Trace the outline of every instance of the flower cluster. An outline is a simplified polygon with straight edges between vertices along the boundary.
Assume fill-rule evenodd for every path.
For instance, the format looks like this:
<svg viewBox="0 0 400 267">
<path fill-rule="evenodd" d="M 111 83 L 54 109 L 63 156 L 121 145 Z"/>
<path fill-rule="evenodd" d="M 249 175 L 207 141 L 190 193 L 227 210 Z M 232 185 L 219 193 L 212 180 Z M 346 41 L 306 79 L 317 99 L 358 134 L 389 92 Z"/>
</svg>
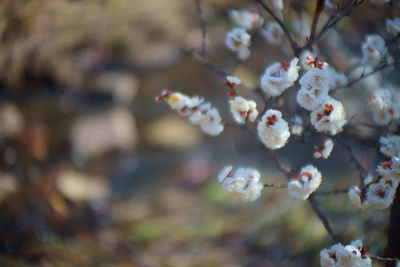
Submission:
<svg viewBox="0 0 400 267">
<path fill-rule="evenodd" d="M 240 124 L 244 124 L 247 120 L 254 122 L 257 118 L 258 114 L 256 102 L 252 100 L 248 100 L 240 96 L 235 96 L 234 98 L 229 100 L 231 112 L 235 121 Z"/>
<path fill-rule="evenodd" d="M 251 53 L 249 47 L 251 43 L 251 36 L 247 33 L 245 29 L 241 28 L 234 28 L 226 34 L 225 39 L 225 44 L 231 51 L 236 52 L 239 59 L 243 60 L 247 59 L 250 55 Z"/>
<path fill-rule="evenodd" d="M 301 107 L 311 111 L 311 122 L 318 132 L 328 132 L 333 135 L 334 135 L 342 131 L 346 121 L 343 104 L 328 95 L 331 84 L 336 84 L 346 83 L 345 78 L 344 78 L 326 63 L 319 61 L 311 56 L 306 57 L 308 63 L 306 64 L 314 66 L 306 72 L 299 80 L 301 87 L 297 95 L 297 101 Z M 336 75 L 332 75 L 333 72 Z"/>
<path fill-rule="evenodd" d="M 310 164 L 302 168 L 299 173 L 294 176 L 292 180 L 288 184 L 288 190 L 289 194 L 296 198 L 304 200 L 308 198 L 312 192 L 313 192 L 319 187 L 322 180 L 322 176 L 320 172 L 319 172 L 317 168 Z"/>
<path fill-rule="evenodd" d="M 298 62 L 298 58 L 293 58 L 290 63 L 288 61 L 284 61 L 281 63 L 277 62 L 266 68 L 265 72 L 262 76 L 260 81 L 262 89 L 271 97 L 278 96 L 282 94 L 286 89 L 292 86 L 298 77 L 298 73 L 299 67 L 297 66 Z"/>
<path fill-rule="evenodd" d="M 229 16 L 234 23 L 235 24 L 239 27 L 248 30 L 250 30 L 254 28 L 263 23 L 263 19 L 258 13 L 250 11 L 245 9 L 239 10 L 231 9 L 229 12 Z"/>
<path fill-rule="evenodd" d="M 380 147 L 380 152 L 386 156 L 390 157 L 399 156 L 400 156 L 400 136 L 396 135 L 390 135 L 386 137 L 384 137 L 382 136 L 379 141 L 381 146 Z"/>
<path fill-rule="evenodd" d="M 387 55 L 387 50 L 384 39 L 383 39 L 378 35 L 367 35 L 365 40 L 363 44 L 362 45 L 362 53 L 363 55 L 362 60 L 362 64 L 364 64 L 373 67 L 379 64 L 383 58 Z"/>
<path fill-rule="evenodd" d="M 400 94 L 392 90 L 386 89 L 379 89 L 368 95 L 368 104 L 371 109 L 373 114 L 373 118 L 376 123 L 382 125 L 387 125 L 392 121 L 400 118 L 400 108 L 399 104 L 400 98 Z"/>
<path fill-rule="evenodd" d="M 222 184 L 223 190 L 239 197 L 245 201 L 253 201 L 259 198 L 261 194 L 261 190 L 263 189 L 263 184 L 259 182 L 260 178 L 260 173 L 256 169 L 250 168 L 239 168 L 234 171 L 232 166 L 225 166 L 221 171 L 218 176 L 218 182 Z"/>
<path fill-rule="evenodd" d="M 207 134 L 213 136 L 219 135 L 223 131 L 224 127 L 219 113 L 217 109 L 212 107 L 210 103 L 204 101 L 204 99 L 197 97 L 190 97 L 184 94 L 177 92 L 170 92 L 169 90 L 165 90 L 155 97 L 157 101 L 166 101 L 170 108 L 176 111 L 181 115 L 189 118 L 192 123 L 200 126 L 203 131 Z"/>
<path fill-rule="evenodd" d="M 277 110 L 269 109 L 271 110 L 267 110 L 258 123 L 257 129 L 258 131 L 258 135 L 262 143 L 264 143 L 267 148 L 272 149 L 279 149 L 285 145 L 290 135 L 288 124 L 282 117 L 282 113 Z"/>
<path fill-rule="evenodd" d="M 367 252 L 367 248 L 362 245 L 362 241 L 356 240 L 349 245 L 345 246 L 339 243 L 332 246 L 331 248 L 322 250 L 320 253 L 320 259 L 321 267 L 372 267 L 372 262 Z"/>
</svg>

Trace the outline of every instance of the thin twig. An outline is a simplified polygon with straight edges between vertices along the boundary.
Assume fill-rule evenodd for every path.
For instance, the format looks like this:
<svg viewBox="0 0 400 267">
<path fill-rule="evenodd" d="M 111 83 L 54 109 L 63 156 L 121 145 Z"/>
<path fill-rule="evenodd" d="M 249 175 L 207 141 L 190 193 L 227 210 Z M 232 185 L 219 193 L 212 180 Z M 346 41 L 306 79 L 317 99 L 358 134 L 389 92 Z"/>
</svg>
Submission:
<svg viewBox="0 0 400 267">
<path fill-rule="evenodd" d="M 206 58 L 194 50 L 194 49 L 189 52 L 193 55 L 193 56 L 195 59 L 204 64 L 209 68 L 218 74 L 223 77 L 225 77 L 229 75 L 229 72 L 223 67 L 216 64 L 212 62 L 207 58 Z"/>
<path fill-rule="evenodd" d="M 281 185 L 271 184 L 264 184 L 264 187 L 275 188 L 284 189 L 288 187 L 288 185 L 286 184 Z"/>
<path fill-rule="evenodd" d="M 207 57 L 206 54 L 206 42 L 207 34 L 205 22 L 203 15 L 202 2 L 202 0 L 195 0 L 198 14 L 200 23 L 200 27 L 202 32 L 202 36 L 200 50 L 199 54 L 205 58 Z"/>
<path fill-rule="evenodd" d="M 370 259 L 377 261 L 383 262 L 387 262 L 400 263 L 400 259 L 398 258 L 389 258 L 377 256 L 370 256 Z"/>
<path fill-rule="evenodd" d="M 308 199 L 311 205 L 311 206 L 323 224 L 330 237 L 331 237 L 335 244 L 339 242 L 339 240 L 336 234 L 333 230 L 328 219 L 324 213 L 321 210 L 318 205 L 318 204 L 314 198 L 313 194 L 311 194 Z"/>
<path fill-rule="evenodd" d="M 284 32 L 288 39 L 292 48 L 293 52 L 295 55 L 298 54 L 299 46 L 295 41 L 287 28 L 284 23 L 274 12 L 268 5 L 268 4 L 263 1 L 265 0 L 254 0 L 259 3 L 267 13 L 269 13 L 280 26 Z"/>
<path fill-rule="evenodd" d="M 328 191 L 318 191 L 313 193 L 313 195 L 318 196 L 335 195 L 339 194 L 343 194 L 348 193 L 349 189 L 347 188 L 345 189 L 339 189 Z"/>
</svg>

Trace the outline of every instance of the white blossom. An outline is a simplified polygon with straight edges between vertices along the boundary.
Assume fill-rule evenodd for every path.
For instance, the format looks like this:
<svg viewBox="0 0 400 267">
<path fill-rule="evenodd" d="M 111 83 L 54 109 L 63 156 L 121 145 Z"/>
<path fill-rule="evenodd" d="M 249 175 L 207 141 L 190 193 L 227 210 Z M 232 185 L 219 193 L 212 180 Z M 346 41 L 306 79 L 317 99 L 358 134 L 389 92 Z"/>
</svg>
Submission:
<svg viewBox="0 0 400 267">
<path fill-rule="evenodd" d="M 286 89 L 292 86 L 298 77 L 298 71 L 299 67 L 297 66 L 298 58 L 293 58 L 289 64 L 287 61 L 281 63 L 277 63 L 277 62 L 266 68 L 265 72 L 260 81 L 262 89 L 270 96 L 278 96 L 282 94 Z"/>
<path fill-rule="evenodd" d="M 328 91 L 329 93 L 329 88 L 325 87 L 325 88 L 314 87 L 306 88 L 302 87 L 298 92 L 296 98 L 297 101 L 300 106 L 310 111 L 314 110 L 316 108 L 320 105 L 320 103 L 329 98 Z"/>
<path fill-rule="evenodd" d="M 343 105 L 338 101 L 334 100 L 335 99 L 329 97 L 324 100 L 316 109 L 312 111 L 310 115 L 311 117 L 311 122 L 317 131 L 322 132 L 328 132 L 332 135 L 335 135 L 343 130 L 343 126 L 347 123 L 346 119 Z"/>
<path fill-rule="evenodd" d="M 250 11 L 245 9 L 239 10 L 231 9 L 229 12 L 229 16 L 231 19 L 238 27 L 243 28 L 247 30 L 250 30 L 254 28 L 263 23 L 263 19 L 258 13 Z"/>
<path fill-rule="evenodd" d="M 245 201 L 253 201 L 259 198 L 261 194 L 261 190 L 263 189 L 263 184 L 259 182 L 260 178 L 260 173 L 256 169 L 250 168 L 239 168 L 233 173 L 233 166 L 228 166 L 223 168 L 218 176 L 218 181 L 222 184 L 223 190 L 239 197 Z"/>
<path fill-rule="evenodd" d="M 251 43 L 251 36 L 247 33 L 245 29 L 241 28 L 234 28 L 226 34 L 225 39 L 225 44 L 231 51 L 236 52 L 238 56 L 241 60 L 245 60 L 249 57 L 251 52 L 250 53 L 249 47 Z"/>
<path fill-rule="evenodd" d="M 284 1 L 282 0 L 267 0 L 267 1 L 272 8 L 276 11 L 282 11 L 284 7 Z"/>
<path fill-rule="evenodd" d="M 398 156 L 400 156 L 400 136 L 396 135 L 389 135 L 386 137 L 381 136 L 379 140 L 380 144 L 380 152 L 389 157 Z"/>
<path fill-rule="evenodd" d="M 329 88 L 331 80 L 331 74 L 327 64 L 325 62 L 322 67 L 322 68 L 315 67 L 309 70 L 300 78 L 299 82 L 302 87 L 308 89 L 312 87 L 323 88 L 323 89 L 328 88 Z"/>
<path fill-rule="evenodd" d="M 398 35 L 400 32 L 400 18 L 395 18 L 393 19 L 387 19 L 386 22 L 386 28 L 388 32 L 394 35 Z"/>
<path fill-rule="evenodd" d="M 313 165 L 309 164 L 301 169 L 301 170 L 288 184 L 288 190 L 289 194 L 296 198 L 304 200 L 308 198 L 310 194 L 316 190 L 319 186 L 321 182 L 322 178 L 321 173 Z"/>
<path fill-rule="evenodd" d="M 229 100 L 231 112 L 235 121 L 240 124 L 244 124 L 247 120 L 254 122 L 258 116 L 258 112 L 256 108 L 257 106 L 256 102 L 252 100 L 248 100 L 240 96 L 237 96 L 230 100 Z"/>
<path fill-rule="evenodd" d="M 362 55 L 363 53 L 362 63 L 371 66 L 375 66 L 380 63 L 383 57 L 387 55 L 387 50 L 384 39 L 383 39 L 378 35 L 367 35 L 365 40 L 363 44 L 362 45 Z"/>
<path fill-rule="evenodd" d="M 367 255 L 365 250 L 360 240 L 355 240 L 350 245 L 344 246 L 339 243 L 332 246 L 331 248 L 322 250 L 320 253 L 320 259 L 321 267 L 372 267 L 372 262 L 368 255 Z"/>
<path fill-rule="evenodd" d="M 389 178 L 400 179 L 400 158 L 396 156 L 393 156 L 389 161 L 383 162 L 379 164 L 376 170 L 379 175 Z"/>
<path fill-rule="evenodd" d="M 282 29 L 278 23 L 274 21 L 273 21 L 265 24 L 261 31 L 262 36 L 272 45 L 278 45 L 282 43 L 283 39 L 284 33 Z"/>
<path fill-rule="evenodd" d="M 318 147 L 314 153 L 314 157 L 317 158 L 321 158 L 327 159 L 330 155 L 333 149 L 334 145 L 333 141 L 329 138 L 325 140 L 324 144 L 320 147 Z"/>
<path fill-rule="evenodd" d="M 167 102 L 171 109 L 176 110 L 178 110 L 186 106 L 188 102 L 188 96 L 178 92 L 173 92 L 175 93 L 171 93 L 171 95 L 167 98 Z"/>
<path fill-rule="evenodd" d="M 285 145 L 290 135 L 288 124 L 282 117 L 281 111 L 269 109 L 271 110 L 267 110 L 259 122 L 257 128 L 259 137 L 262 142 L 267 148 L 272 149 L 279 149 Z"/>
<path fill-rule="evenodd" d="M 376 123 L 382 125 L 386 125 L 393 120 L 400 118 L 400 107 L 399 105 L 400 97 L 398 93 L 388 89 L 380 89 L 375 91 L 368 96 L 368 104 L 371 109 L 373 114 L 373 118 Z"/>
</svg>

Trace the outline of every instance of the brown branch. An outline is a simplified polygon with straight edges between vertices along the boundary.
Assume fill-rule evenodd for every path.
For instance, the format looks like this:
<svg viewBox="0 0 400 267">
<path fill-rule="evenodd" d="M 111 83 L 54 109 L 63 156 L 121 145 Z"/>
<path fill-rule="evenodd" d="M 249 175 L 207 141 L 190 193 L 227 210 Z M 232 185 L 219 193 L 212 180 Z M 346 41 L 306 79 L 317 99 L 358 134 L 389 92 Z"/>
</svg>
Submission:
<svg viewBox="0 0 400 267">
<path fill-rule="evenodd" d="M 321 210 L 318 205 L 318 204 L 314 198 L 314 194 L 311 194 L 308 199 L 312 208 L 315 212 L 321 221 L 329 235 L 334 242 L 334 243 L 338 243 L 339 241 L 339 239 L 336 234 L 333 230 L 327 217 Z"/>
<path fill-rule="evenodd" d="M 318 191 L 313 193 L 313 195 L 318 196 L 335 195 L 339 194 L 343 194 L 348 193 L 349 189 L 347 188 L 345 189 L 339 189 L 328 191 Z"/>
<path fill-rule="evenodd" d="M 385 262 L 400 263 L 400 259 L 398 258 L 389 258 L 377 256 L 370 256 L 370 259 L 375 260 L 373 261 Z"/>
<path fill-rule="evenodd" d="M 269 184 L 264 184 L 264 187 L 275 188 L 284 189 L 288 187 L 288 185 L 286 184 L 281 185 Z"/>
<path fill-rule="evenodd" d="M 207 34 L 206 27 L 203 15 L 202 3 L 202 0 L 195 0 L 196 4 L 197 11 L 198 13 L 200 26 L 202 33 L 202 37 L 201 41 L 200 50 L 199 54 L 205 58 L 206 58 L 206 42 Z"/>
<path fill-rule="evenodd" d="M 294 54 L 297 55 L 299 50 L 299 45 L 295 41 L 287 28 L 284 23 L 264 1 L 265 0 L 254 0 L 259 3 L 267 13 L 269 13 L 280 26 L 284 32 L 288 39 L 292 48 Z"/>
<path fill-rule="evenodd" d="M 320 15 L 322 12 L 324 8 L 324 5 L 325 1 L 323 0 L 317 0 L 316 4 L 316 8 L 314 14 L 312 23 L 311 32 L 309 38 L 310 39 L 314 39 L 314 38 L 316 31 L 318 22 Z"/>
<path fill-rule="evenodd" d="M 229 72 L 223 67 L 216 64 L 212 62 L 207 58 L 203 56 L 197 52 L 193 49 L 190 51 L 189 51 L 195 59 L 204 64 L 209 68 L 215 72 L 219 75 L 223 77 L 225 77 L 229 75 Z"/>
</svg>

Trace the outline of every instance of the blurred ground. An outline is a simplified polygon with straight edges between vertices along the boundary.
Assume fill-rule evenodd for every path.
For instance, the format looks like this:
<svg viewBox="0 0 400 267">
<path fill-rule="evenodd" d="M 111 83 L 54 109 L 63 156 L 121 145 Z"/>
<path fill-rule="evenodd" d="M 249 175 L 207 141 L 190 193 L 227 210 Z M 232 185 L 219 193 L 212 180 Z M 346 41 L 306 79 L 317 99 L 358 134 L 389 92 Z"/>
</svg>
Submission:
<svg viewBox="0 0 400 267">
<path fill-rule="evenodd" d="M 198 129 L 153 100 L 154 95 L 164 87 L 204 96 L 220 108 L 224 117 L 229 118 L 223 91 L 218 88 L 222 79 L 191 57 L 190 50 L 199 47 L 201 35 L 194 1 L 97 0 L 93 1 L 75 0 L 3 0 L 0 4 L 0 156 L 0 266 L 276 266 L 319 266 L 319 250 L 332 244 L 321 224 L 306 202 L 295 202 L 283 191 L 269 189 L 256 203 L 242 203 L 227 196 L 213 178 L 225 163 L 248 165 L 261 168 L 264 183 L 284 181 L 258 143 L 245 133 L 227 127 L 223 135 L 216 138 L 204 137 Z M 208 29 L 208 53 L 213 60 L 233 69 L 249 85 L 254 85 L 266 64 L 285 56 L 278 48 L 268 46 L 256 34 L 253 58 L 236 68 L 234 58 L 222 47 L 224 32 L 230 27 L 226 9 L 233 7 L 247 7 L 243 1 L 208 0 L 204 4 L 204 13 Z M 382 256 L 385 245 L 384 231 L 388 212 L 360 212 L 347 204 L 346 196 L 321 198 L 321 204 L 328 212 L 336 229 L 347 242 L 357 237 L 374 245 L 371 249 L 374 254 Z M 384 32 L 377 24 L 388 11 L 382 8 L 377 12 L 368 6 L 354 13 L 357 28 L 347 19 L 340 26 L 343 31 L 339 38 L 334 33 L 322 41 L 325 46 L 321 51 L 338 68 L 344 70 L 350 65 L 349 58 L 356 55 L 364 33 Z M 307 146 L 292 142 L 280 152 L 294 167 L 310 162 L 316 162 L 324 174 L 324 189 L 352 186 L 356 178 L 341 147 L 336 149 L 330 162 L 315 161 L 311 158 L 312 152 Z M 376 162 L 374 151 L 359 149 L 363 162 Z M 347 45 L 340 54 L 331 48 L 333 39 L 336 45 Z M 290 1 L 302 4 L 309 14 L 313 7 L 306 1 Z M 360 95 L 343 94 L 343 98 L 352 100 Z M 254 97 L 254 93 L 242 88 L 242 93 Z M 375 133 L 365 132 L 365 142 Z M 287 17 L 295 16 L 294 11 L 288 11 Z"/>
</svg>

